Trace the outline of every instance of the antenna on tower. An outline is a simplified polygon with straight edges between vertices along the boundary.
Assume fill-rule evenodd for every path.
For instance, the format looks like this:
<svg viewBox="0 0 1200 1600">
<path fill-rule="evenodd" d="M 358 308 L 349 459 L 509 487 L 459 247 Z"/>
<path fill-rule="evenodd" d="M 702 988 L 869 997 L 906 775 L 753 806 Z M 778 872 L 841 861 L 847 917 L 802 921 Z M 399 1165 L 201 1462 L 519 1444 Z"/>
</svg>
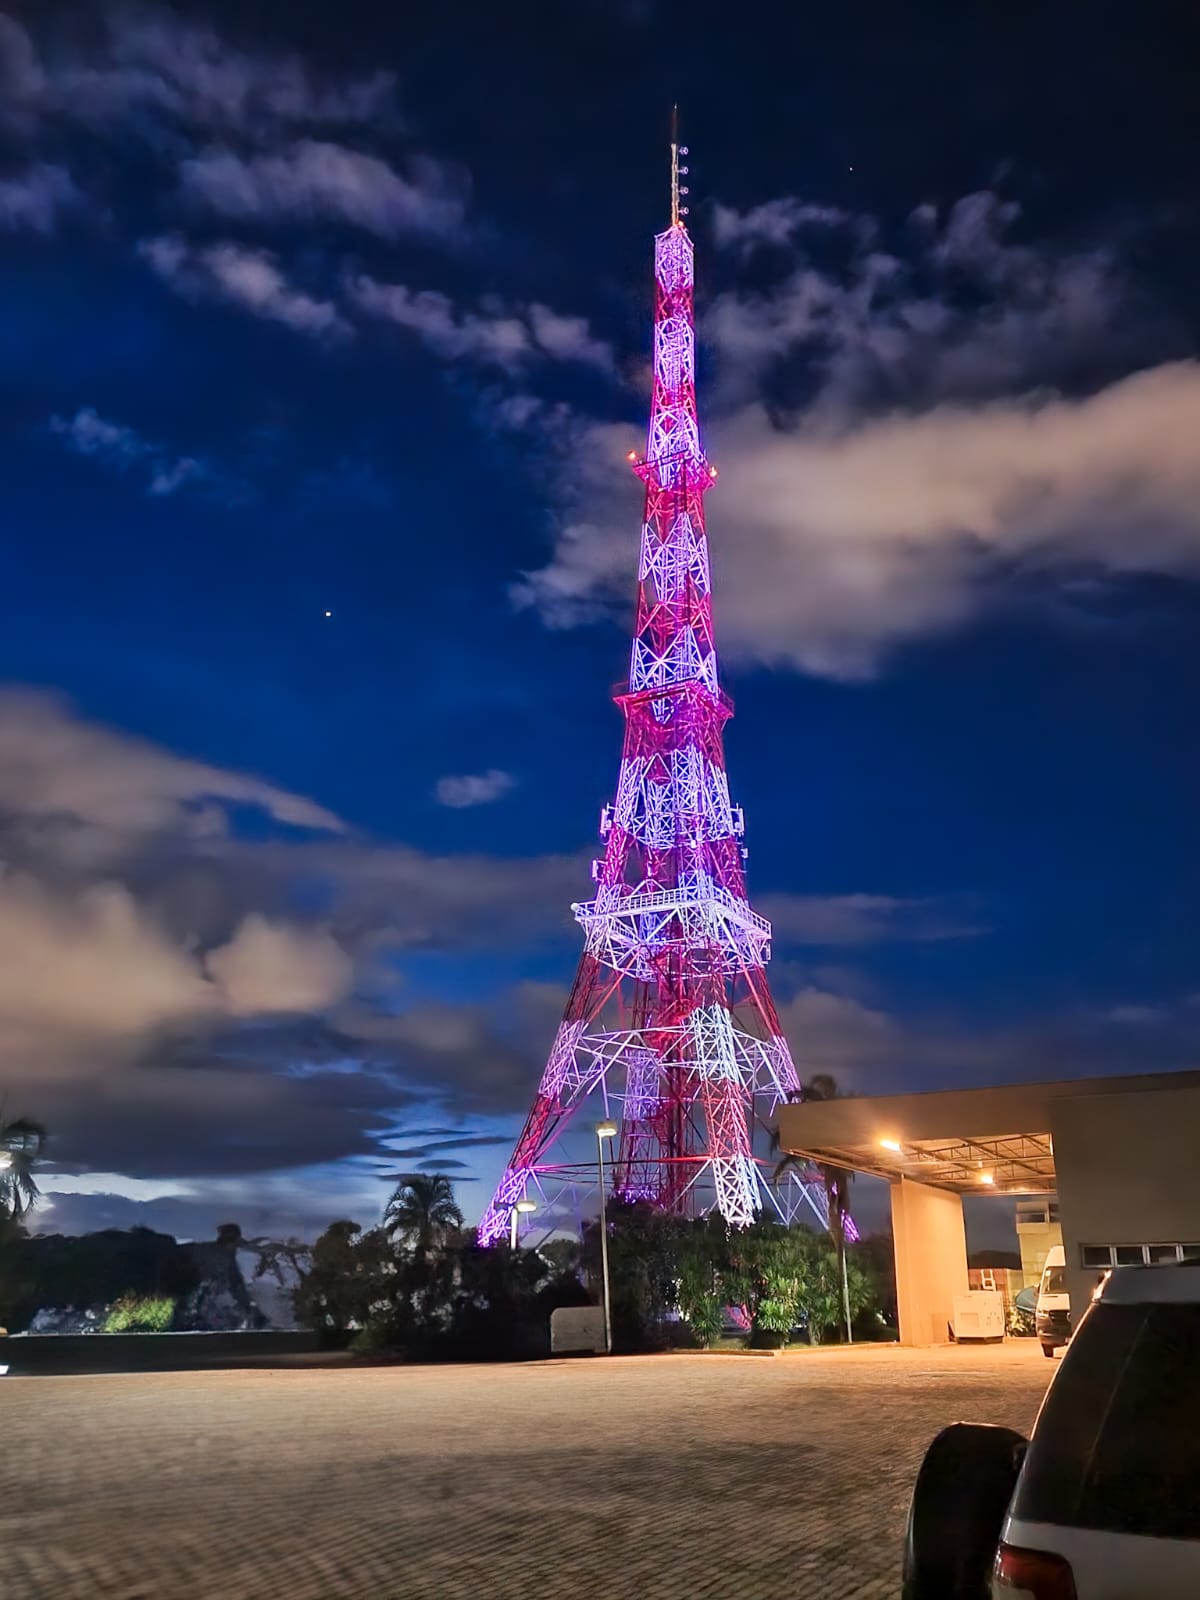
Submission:
<svg viewBox="0 0 1200 1600">
<path fill-rule="evenodd" d="M 673 226 L 684 226 L 682 219 L 688 215 L 689 207 L 685 204 L 681 206 L 681 197 L 686 197 L 689 192 L 688 187 L 680 184 L 680 178 L 688 175 L 688 167 L 680 164 L 680 157 L 688 157 L 688 148 L 678 143 L 678 105 L 672 107 L 670 152 L 671 156 L 671 221 Z"/>
</svg>

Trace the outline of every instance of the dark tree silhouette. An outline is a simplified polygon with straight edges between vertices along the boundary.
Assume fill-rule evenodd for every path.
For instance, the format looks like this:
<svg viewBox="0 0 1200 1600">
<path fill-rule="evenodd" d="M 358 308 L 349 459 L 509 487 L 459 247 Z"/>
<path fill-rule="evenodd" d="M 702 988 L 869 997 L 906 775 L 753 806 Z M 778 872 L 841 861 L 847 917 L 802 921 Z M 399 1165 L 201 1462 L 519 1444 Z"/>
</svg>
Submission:
<svg viewBox="0 0 1200 1600">
<path fill-rule="evenodd" d="M 17 1222 L 35 1205 L 40 1193 L 32 1170 L 44 1148 L 48 1135 L 44 1126 L 30 1118 L 18 1118 L 5 1121 L 0 1113 L 0 1210 Z"/>
<path fill-rule="evenodd" d="M 465 1225 L 463 1214 L 455 1201 L 452 1180 L 444 1174 L 403 1174 L 385 1209 L 383 1224 L 386 1233 L 421 1260 L 433 1249 L 446 1243 Z"/>
</svg>

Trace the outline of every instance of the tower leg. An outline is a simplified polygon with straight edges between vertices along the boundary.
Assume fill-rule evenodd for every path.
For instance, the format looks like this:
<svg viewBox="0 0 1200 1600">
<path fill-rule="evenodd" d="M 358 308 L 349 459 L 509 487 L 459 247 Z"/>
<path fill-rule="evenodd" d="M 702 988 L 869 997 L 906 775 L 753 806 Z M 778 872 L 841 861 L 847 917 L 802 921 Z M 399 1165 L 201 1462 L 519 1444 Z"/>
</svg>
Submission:
<svg viewBox="0 0 1200 1600">
<path fill-rule="evenodd" d="M 733 1228 L 751 1224 L 758 1210 L 758 1187 L 749 1131 L 747 1096 L 737 1064 L 731 1017 L 727 1008 L 719 1003 L 695 1009 L 690 1022 L 691 1048 L 700 1083 L 718 1211 Z"/>
</svg>

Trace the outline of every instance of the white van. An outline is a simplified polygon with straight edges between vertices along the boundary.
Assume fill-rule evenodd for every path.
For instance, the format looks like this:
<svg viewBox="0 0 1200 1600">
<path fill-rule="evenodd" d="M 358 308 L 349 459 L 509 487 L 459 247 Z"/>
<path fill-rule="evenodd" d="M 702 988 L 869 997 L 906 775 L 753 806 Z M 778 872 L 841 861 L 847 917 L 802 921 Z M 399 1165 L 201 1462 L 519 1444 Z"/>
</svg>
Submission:
<svg viewBox="0 0 1200 1600">
<path fill-rule="evenodd" d="M 1044 1356 L 1053 1358 L 1054 1350 L 1067 1344 L 1071 1336 L 1070 1305 L 1065 1278 L 1065 1253 L 1062 1244 L 1051 1248 L 1047 1254 L 1036 1305 L 1035 1328 Z"/>
</svg>

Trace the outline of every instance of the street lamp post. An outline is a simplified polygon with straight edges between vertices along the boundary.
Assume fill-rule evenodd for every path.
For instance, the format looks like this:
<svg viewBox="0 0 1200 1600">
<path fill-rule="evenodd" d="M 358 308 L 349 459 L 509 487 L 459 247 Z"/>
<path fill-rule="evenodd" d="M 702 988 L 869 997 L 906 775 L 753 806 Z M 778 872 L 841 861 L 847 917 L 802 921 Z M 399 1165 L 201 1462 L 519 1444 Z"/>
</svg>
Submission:
<svg viewBox="0 0 1200 1600">
<path fill-rule="evenodd" d="M 604 1121 L 596 1125 L 598 1154 L 600 1209 L 600 1224 L 603 1300 L 605 1332 L 605 1349 L 607 1354 L 612 1354 L 612 1330 L 607 1235 L 604 1164 L 604 1140 L 616 1137 L 618 1130 L 613 1121 Z"/>
<path fill-rule="evenodd" d="M 510 1213 L 510 1248 L 515 1253 L 518 1243 L 518 1223 L 520 1215 L 532 1213 L 536 1210 L 536 1203 L 527 1199 L 523 1199 L 516 1202 Z"/>
</svg>

